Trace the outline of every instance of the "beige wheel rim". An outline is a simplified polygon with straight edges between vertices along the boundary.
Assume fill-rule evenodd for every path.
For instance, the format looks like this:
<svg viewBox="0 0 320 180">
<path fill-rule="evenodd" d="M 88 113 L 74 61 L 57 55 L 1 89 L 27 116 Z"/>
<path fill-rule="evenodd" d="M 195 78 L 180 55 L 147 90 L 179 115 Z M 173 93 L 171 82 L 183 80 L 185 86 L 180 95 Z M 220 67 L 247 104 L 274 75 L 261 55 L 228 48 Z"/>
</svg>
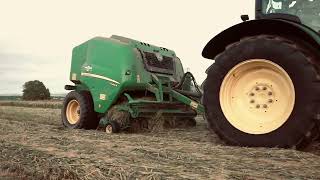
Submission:
<svg viewBox="0 0 320 180">
<path fill-rule="evenodd" d="M 285 70 L 278 65 L 268 60 L 260 59 L 252 59 L 240 63 L 230 70 L 223 80 L 220 90 L 220 104 L 223 112 L 226 118 L 234 127 L 243 132 L 251 134 L 265 134 L 274 131 L 283 125 L 288 119 L 293 109 L 295 101 L 295 92 L 293 82 Z"/>
<path fill-rule="evenodd" d="M 106 128 L 106 133 L 108 134 L 112 134 L 113 133 L 113 129 L 112 125 L 107 125 Z"/>
<path fill-rule="evenodd" d="M 80 117 L 80 105 L 77 100 L 72 100 L 68 103 L 66 113 L 68 122 L 71 124 L 75 124 L 79 121 Z"/>
</svg>

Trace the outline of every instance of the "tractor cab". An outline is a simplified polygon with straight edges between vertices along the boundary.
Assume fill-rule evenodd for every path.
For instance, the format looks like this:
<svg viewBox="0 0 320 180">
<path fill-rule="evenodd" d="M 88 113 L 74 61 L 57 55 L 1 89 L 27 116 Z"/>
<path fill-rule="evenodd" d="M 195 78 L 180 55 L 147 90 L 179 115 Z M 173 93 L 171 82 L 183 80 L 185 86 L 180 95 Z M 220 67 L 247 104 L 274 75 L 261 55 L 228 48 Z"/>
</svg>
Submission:
<svg viewBox="0 0 320 180">
<path fill-rule="evenodd" d="M 283 19 L 297 22 L 305 25 L 317 32 L 320 32 L 320 0 L 256 0 L 256 19 L 268 19 L 270 18 Z"/>
</svg>

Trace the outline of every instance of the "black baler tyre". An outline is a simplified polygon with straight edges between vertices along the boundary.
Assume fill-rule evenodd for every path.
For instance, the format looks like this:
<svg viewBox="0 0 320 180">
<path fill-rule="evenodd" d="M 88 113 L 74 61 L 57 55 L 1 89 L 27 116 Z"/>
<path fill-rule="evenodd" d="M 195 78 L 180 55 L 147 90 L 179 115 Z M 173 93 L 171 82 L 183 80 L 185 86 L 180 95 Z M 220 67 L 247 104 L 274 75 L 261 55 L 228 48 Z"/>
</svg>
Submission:
<svg viewBox="0 0 320 180">
<path fill-rule="evenodd" d="M 120 128 L 119 124 L 115 121 L 112 121 L 107 124 L 105 129 L 106 133 L 111 134 L 120 132 Z"/>
<path fill-rule="evenodd" d="M 97 114 L 94 110 L 93 101 L 91 96 L 89 92 L 85 91 L 78 92 L 76 91 L 70 91 L 72 92 L 68 93 L 64 100 L 63 104 L 62 113 L 61 111 L 62 122 L 65 127 L 73 129 L 95 129 L 98 125 L 99 121 L 98 120 Z"/>
<path fill-rule="evenodd" d="M 292 147 L 301 148 L 307 145 L 318 136 L 319 132 L 315 118 L 318 112 L 320 89 L 320 85 L 315 68 L 312 64 L 317 56 L 305 46 L 294 42 L 287 38 L 269 35 L 261 35 L 242 39 L 238 42 L 232 44 L 227 47 L 225 51 L 218 55 L 215 59 L 215 63 L 208 69 L 207 76 L 204 86 L 204 92 L 203 101 L 206 113 L 206 117 L 210 130 L 214 131 L 218 136 L 229 144 L 234 145 L 256 147 L 277 147 L 288 148 Z M 234 102 L 241 98 L 256 94 L 247 92 L 247 95 L 231 97 L 227 101 L 223 101 L 224 91 L 233 91 L 223 87 L 231 79 L 240 79 L 234 86 L 229 86 L 229 89 L 233 89 L 240 84 L 241 79 L 239 71 L 230 75 L 229 73 L 242 66 L 245 67 L 246 63 L 260 63 L 261 67 L 264 63 L 279 68 L 274 72 L 280 74 L 281 68 L 288 75 L 292 82 L 294 96 L 288 96 L 287 101 L 280 102 L 288 105 L 289 108 L 292 97 L 294 97 L 291 111 L 282 111 L 288 113 L 287 118 L 280 118 L 283 123 L 268 129 L 261 126 L 261 131 L 258 129 L 250 129 L 251 123 L 246 123 L 247 119 L 238 122 L 232 121 L 237 116 L 233 116 L 228 112 L 236 112 L 230 108 L 225 108 L 224 103 Z M 261 109 L 263 105 L 267 108 L 270 104 L 256 104 L 252 110 L 243 106 L 248 102 L 240 103 L 239 108 L 246 108 L 245 112 L 253 112 L 255 107 Z M 255 116 L 256 122 L 269 117 Z M 275 104 L 280 103 L 274 101 L 278 99 L 269 99 L 268 101 Z M 257 90 L 261 90 L 260 84 L 256 81 Z M 247 67 L 247 74 L 255 72 Z M 253 98 L 250 103 L 257 103 Z M 268 127 L 271 122 L 264 124 Z M 259 103 L 263 101 L 259 98 Z M 262 87 L 264 90 L 268 87 Z M 263 124 L 262 121 L 257 123 Z M 279 94 L 283 92 L 275 92 Z M 265 98 L 265 95 L 260 96 Z M 272 92 L 267 93 L 272 94 Z"/>
</svg>

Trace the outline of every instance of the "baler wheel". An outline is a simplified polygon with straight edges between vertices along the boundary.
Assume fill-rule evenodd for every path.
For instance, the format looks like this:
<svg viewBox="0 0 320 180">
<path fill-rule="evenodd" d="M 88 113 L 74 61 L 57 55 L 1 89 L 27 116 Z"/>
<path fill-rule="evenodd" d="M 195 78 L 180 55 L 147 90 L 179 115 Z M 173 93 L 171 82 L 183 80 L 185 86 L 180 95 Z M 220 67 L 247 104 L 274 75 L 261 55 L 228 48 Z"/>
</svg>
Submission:
<svg viewBox="0 0 320 180">
<path fill-rule="evenodd" d="M 80 117 L 80 106 L 78 101 L 76 100 L 71 100 L 68 104 L 66 110 L 67 121 L 71 124 L 75 124 L 79 121 Z"/>
<path fill-rule="evenodd" d="M 210 129 L 216 133 L 230 145 L 272 147 L 293 148 L 301 148 L 307 145 L 316 138 L 319 134 L 316 117 L 318 117 L 320 101 L 320 83 L 317 70 L 313 64 L 319 57 L 310 45 L 306 45 L 303 41 L 272 35 L 261 35 L 244 38 L 226 47 L 225 51 L 215 57 L 215 62 L 208 70 L 208 75 L 204 85 L 204 92 L 203 101 L 206 113 L 206 118 Z"/>
<path fill-rule="evenodd" d="M 117 133 L 123 129 L 125 129 L 130 124 L 130 120 L 131 118 L 129 112 L 118 110 L 118 108 L 117 107 L 122 104 L 123 104 L 124 101 L 121 101 L 120 99 L 120 101 L 111 107 L 108 111 L 105 116 L 105 118 L 109 120 L 109 124 L 108 123 L 106 127 L 107 128 L 110 128 L 111 125 L 112 127 L 112 132 L 110 133 Z M 107 132 L 108 130 L 106 129 L 106 133 Z M 109 127 L 107 126 L 109 125 Z"/>
<path fill-rule="evenodd" d="M 119 126 L 117 122 L 111 121 L 113 122 L 109 122 L 106 126 L 105 130 L 107 134 L 109 134 L 118 133 L 120 130 Z"/>
<path fill-rule="evenodd" d="M 62 122 L 65 127 L 73 129 L 95 129 L 97 126 L 99 121 L 98 120 L 97 113 L 94 112 L 93 103 L 92 98 L 89 92 L 84 91 L 80 92 L 75 91 L 71 91 L 65 98 L 64 100 L 63 107 L 61 112 Z"/>
</svg>

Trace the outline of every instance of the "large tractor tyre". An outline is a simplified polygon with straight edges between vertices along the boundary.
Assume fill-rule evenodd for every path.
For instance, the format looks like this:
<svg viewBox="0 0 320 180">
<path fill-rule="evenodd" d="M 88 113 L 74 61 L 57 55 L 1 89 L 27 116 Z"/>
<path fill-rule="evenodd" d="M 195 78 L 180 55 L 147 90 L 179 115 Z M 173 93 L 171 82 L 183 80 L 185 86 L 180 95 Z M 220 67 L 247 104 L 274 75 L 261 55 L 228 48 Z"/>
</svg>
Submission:
<svg viewBox="0 0 320 180">
<path fill-rule="evenodd" d="M 207 73 L 207 78 L 204 85 L 204 95 L 203 99 L 209 128 L 218 134 L 218 136 L 231 145 L 255 147 L 301 148 L 307 145 L 318 136 L 318 126 L 316 121 L 318 112 L 320 93 L 320 85 L 315 68 L 312 63 L 316 61 L 316 55 L 311 53 L 309 49 L 302 45 L 283 37 L 267 35 L 259 35 L 242 39 L 238 42 L 229 45 L 226 50 L 217 56 L 214 63 Z"/>
<path fill-rule="evenodd" d="M 203 104 L 203 95 L 204 89 L 204 85 L 206 82 L 206 80 L 204 80 L 201 85 L 200 88 L 202 92 L 202 95 L 200 99 L 200 103 Z"/>
<path fill-rule="evenodd" d="M 99 121 L 98 120 L 97 114 L 94 110 L 93 101 L 91 96 L 89 92 L 84 91 L 80 92 L 73 91 L 69 93 L 68 93 L 64 100 L 61 116 L 62 116 L 62 122 L 65 127 L 73 129 L 95 129 L 98 125 Z"/>
</svg>

